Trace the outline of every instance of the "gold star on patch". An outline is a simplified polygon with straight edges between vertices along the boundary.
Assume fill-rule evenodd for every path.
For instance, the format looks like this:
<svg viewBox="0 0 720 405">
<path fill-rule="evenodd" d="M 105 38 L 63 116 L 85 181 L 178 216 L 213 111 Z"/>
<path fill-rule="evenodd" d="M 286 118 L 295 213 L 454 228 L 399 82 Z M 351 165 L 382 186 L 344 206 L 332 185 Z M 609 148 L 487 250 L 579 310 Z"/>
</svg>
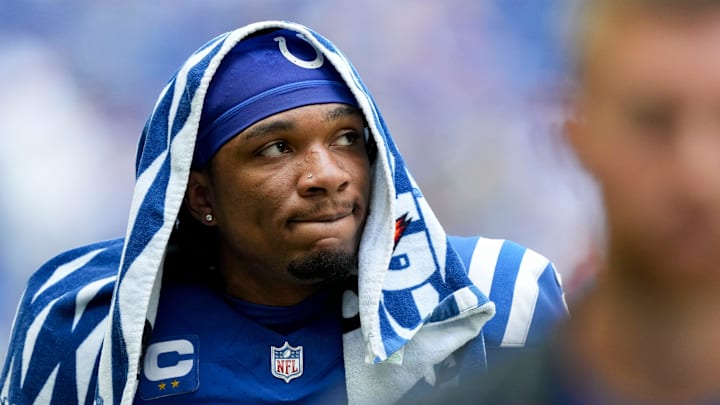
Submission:
<svg viewBox="0 0 720 405">
<path fill-rule="evenodd" d="M 159 391 L 160 390 L 165 390 L 166 387 L 166 383 L 162 383 L 158 384 Z"/>
<path fill-rule="evenodd" d="M 178 387 L 180 383 L 179 381 L 175 380 L 171 382 L 172 388 L 178 388 Z"/>
</svg>

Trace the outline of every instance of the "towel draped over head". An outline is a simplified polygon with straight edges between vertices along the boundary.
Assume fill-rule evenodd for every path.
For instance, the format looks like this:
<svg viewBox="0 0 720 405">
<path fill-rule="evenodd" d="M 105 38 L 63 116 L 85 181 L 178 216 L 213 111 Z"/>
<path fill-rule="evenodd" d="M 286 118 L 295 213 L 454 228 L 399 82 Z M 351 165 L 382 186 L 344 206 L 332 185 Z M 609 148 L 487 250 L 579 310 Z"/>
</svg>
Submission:
<svg viewBox="0 0 720 405">
<path fill-rule="evenodd" d="M 326 63 L 324 56 L 300 34 L 287 30 L 273 30 L 267 33 L 253 36 L 240 42 L 224 57 L 210 83 L 203 106 L 197 138 L 192 168 L 202 168 L 224 143 L 254 123 L 272 115 L 291 109 L 307 105 L 326 103 L 341 103 L 357 106 L 357 102 L 346 84 L 331 63 Z"/>
</svg>

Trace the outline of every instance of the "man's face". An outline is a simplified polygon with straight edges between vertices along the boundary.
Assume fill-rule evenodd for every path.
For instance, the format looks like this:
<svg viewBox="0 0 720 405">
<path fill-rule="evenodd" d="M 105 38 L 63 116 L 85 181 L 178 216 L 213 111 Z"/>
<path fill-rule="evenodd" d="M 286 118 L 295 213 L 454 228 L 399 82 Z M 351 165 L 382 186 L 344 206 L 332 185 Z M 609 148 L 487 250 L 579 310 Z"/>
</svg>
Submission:
<svg viewBox="0 0 720 405">
<path fill-rule="evenodd" d="M 322 104 L 302 107 L 276 114 L 256 123 L 232 139 L 219 150 L 210 163 L 209 170 L 204 174 L 207 196 L 220 236 L 220 262 L 227 270 L 244 273 L 246 277 L 293 283 L 318 282 L 314 274 L 303 274 L 302 264 L 309 258 L 350 257 L 355 257 L 368 209 L 370 188 L 369 179 L 370 166 L 363 136 L 364 121 L 358 109 L 342 104 Z M 300 269 L 288 272 L 288 266 L 296 268 L 299 263 Z"/>
<path fill-rule="evenodd" d="M 611 260 L 622 266 L 664 275 L 671 281 L 712 275 L 720 264 L 720 12 L 697 17 L 638 15 L 616 21 L 612 26 L 604 26 L 588 53 L 578 104 L 576 121 L 569 126 L 571 139 L 581 159 L 598 180 L 602 188 L 607 214 Z"/>
</svg>

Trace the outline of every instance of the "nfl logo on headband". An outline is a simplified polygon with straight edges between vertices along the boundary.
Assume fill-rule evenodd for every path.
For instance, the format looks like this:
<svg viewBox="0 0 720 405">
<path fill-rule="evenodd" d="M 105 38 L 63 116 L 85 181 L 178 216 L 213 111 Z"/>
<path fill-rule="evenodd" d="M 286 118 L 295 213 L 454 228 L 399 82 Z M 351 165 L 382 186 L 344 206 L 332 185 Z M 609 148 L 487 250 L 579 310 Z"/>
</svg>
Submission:
<svg viewBox="0 0 720 405">
<path fill-rule="evenodd" d="M 303 346 L 293 347 L 286 341 L 283 346 L 279 347 L 271 346 L 271 372 L 274 377 L 281 379 L 288 383 L 293 379 L 300 377 L 303 373 Z"/>
</svg>

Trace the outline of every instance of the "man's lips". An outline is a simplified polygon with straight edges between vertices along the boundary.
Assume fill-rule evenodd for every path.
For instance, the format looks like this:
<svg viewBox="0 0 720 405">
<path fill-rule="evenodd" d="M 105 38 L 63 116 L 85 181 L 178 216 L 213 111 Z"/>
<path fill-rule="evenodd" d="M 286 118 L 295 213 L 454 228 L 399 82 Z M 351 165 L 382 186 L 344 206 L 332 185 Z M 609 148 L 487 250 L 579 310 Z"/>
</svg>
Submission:
<svg viewBox="0 0 720 405">
<path fill-rule="evenodd" d="M 351 210 L 344 210 L 346 211 L 321 213 L 309 215 L 304 216 L 294 217 L 289 220 L 290 223 L 320 222 L 331 222 L 339 220 L 348 216 L 352 215 L 353 211 Z"/>
<path fill-rule="evenodd" d="M 298 210 L 288 219 L 288 223 L 308 223 L 331 222 L 337 221 L 354 214 L 357 207 L 350 201 L 325 201 L 305 210 Z"/>
</svg>

